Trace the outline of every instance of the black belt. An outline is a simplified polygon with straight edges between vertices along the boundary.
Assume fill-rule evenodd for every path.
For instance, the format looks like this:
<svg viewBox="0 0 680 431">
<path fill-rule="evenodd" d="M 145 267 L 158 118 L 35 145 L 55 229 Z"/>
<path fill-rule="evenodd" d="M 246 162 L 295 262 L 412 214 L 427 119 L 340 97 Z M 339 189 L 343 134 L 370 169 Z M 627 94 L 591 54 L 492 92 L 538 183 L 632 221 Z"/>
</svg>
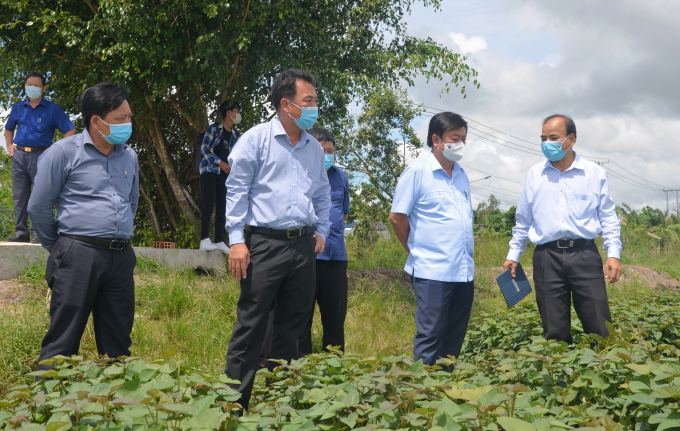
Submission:
<svg viewBox="0 0 680 431">
<path fill-rule="evenodd" d="M 130 239 L 123 240 L 107 239 L 95 237 L 78 235 L 72 235 L 68 234 L 60 233 L 60 236 L 66 237 L 72 239 L 94 245 L 108 248 L 114 250 L 123 250 L 128 248 L 132 244 Z"/>
<path fill-rule="evenodd" d="M 250 226 L 246 228 L 246 234 L 251 233 L 255 233 L 274 238 L 282 238 L 289 239 L 298 238 L 311 235 L 317 230 L 316 226 L 309 226 L 300 228 L 284 229 L 276 229 L 261 227 L 254 226 Z"/>
<path fill-rule="evenodd" d="M 51 145 L 36 147 L 24 147 L 16 145 L 14 145 L 16 148 L 22 151 L 27 152 L 35 152 L 45 150 L 49 148 L 50 146 Z"/>
<path fill-rule="evenodd" d="M 587 239 L 575 239 L 563 238 L 561 239 L 543 244 L 544 246 L 552 248 L 564 249 L 579 248 L 588 246 L 595 245 L 595 240 Z"/>
</svg>

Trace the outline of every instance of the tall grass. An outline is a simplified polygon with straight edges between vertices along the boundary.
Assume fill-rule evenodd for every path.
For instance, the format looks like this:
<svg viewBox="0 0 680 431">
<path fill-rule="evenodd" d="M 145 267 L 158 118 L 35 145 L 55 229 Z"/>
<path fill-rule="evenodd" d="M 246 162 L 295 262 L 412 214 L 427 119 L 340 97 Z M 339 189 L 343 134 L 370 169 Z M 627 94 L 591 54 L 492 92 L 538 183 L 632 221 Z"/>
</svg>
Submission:
<svg viewBox="0 0 680 431">
<path fill-rule="evenodd" d="M 193 271 L 171 271 L 152 262 L 139 259 L 139 273 L 136 277 L 136 312 L 132 338 L 132 354 L 147 359 L 156 359 L 161 352 L 176 349 L 180 357 L 189 365 L 210 373 L 219 373 L 224 369 L 226 351 L 236 317 L 236 306 L 240 291 L 238 283 L 226 275 L 208 277 L 195 275 Z M 396 346 L 403 352 L 410 351 L 415 328 L 415 298 L 409 286 L 368 278 L 362 280 L 353 280 L 345 328 L 347 352 L 370 356 L 387 347 Z M 46 301 L 48 290 L 44 281 L 44 265 L 34 265 L 23 272 L 21 279 L 26 295 L 22 302 L 0 306 L 0 394 L 15 384 L 27 382 L 23 375 L 35 369 L 42 339 L 49 325 L 49 312 Z M 475 239 L 475 258 L 478 270 L 475 278 L 476 290 L 472 316 L 488 311 L 506 309 L 494 280 L 497 270 L 485 270 L 500 267 L 506 256 L 508 238 L 485 233 Z M 402 268 L 407 255 L 393 235 L 387 240 L 363 245 L 355 239 L 348 239 L 348 251 L 351 269 Z M 664 262 L 677 268 L 676 251 L 663 250 L 659 256 L 652 250 L 639 249 L 629 242 L 624 255 L 627 263 Z M 81 353 L 86 357 L 95 357 L 97 352 L 91 320 L 85 331 L 81 345 Z M 611 297 L 624 296 L 632 292 L 653 292 L 636 284 L 619 283 L 608 290 Z M 313 350 L 318 353 L 322 348 L 322 330 L 317 310 L 312 331 Z M 534 246 L 529 246 L 521 262 L 530 267 Z"/>
</svg>

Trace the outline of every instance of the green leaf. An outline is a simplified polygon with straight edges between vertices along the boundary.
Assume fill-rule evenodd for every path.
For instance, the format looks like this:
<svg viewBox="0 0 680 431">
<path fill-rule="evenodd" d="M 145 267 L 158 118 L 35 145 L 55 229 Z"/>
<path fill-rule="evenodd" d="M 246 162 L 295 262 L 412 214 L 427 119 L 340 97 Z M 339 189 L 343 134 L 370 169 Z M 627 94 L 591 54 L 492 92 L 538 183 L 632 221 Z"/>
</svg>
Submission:
<svg viewBox="0 0 680 431">
<path fill-rule="evenodd" d="M 526 421 L 520 419 L 509 417 L 499 417 L 495 420 L 507 431 L 536 431 L 536 427 L 532 424 Z"/>
<path fill-rule="evenodd" d="M 656 431 L 664 431 L 671 428 L 676 428 L 680 427 L 680 411 L 675 413 L 671 413 L 664 421 L 660 423 Z"/>
<path fill-rule="evenodd" d="M 627 364 L 624 366 L 634 371 L 639 374 L 644 375 L 645 375 L 649 374 L 652 370 L 656 368 L 656 364 Z"/>
<path fill-rule="evenodd" d="M 658 388 L 650 393 L 650 397 L 663 398 L 671 398 L 680 399 L 680 386 L 674 385 L 673 386 L 669 386 Z"/>
</svg>

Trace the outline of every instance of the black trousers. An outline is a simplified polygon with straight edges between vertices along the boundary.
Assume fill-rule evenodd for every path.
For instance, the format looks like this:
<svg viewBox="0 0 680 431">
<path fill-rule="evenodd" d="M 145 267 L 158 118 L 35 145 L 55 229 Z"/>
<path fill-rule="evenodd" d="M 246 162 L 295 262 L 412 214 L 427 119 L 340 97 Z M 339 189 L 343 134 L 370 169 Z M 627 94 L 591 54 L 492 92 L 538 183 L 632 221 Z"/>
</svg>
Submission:
<svg viewBox="0 0 680 431">
<path fill-rule="evenodd" d="M 50 307 L 50 326 L 42 342 L 40 361 L 58 355 L 70 356 L 78 354 L 81 338 L 91 312 L 92 313 L 98 354 L 111 357 L 130 356 L 131 334 L 134 320 L 135 300 L 133 270 L 136 264 L 135 253 L 131 247 L 118 251 L 92 245 L 65 237 L 59 237 L 48 258 L 46 268 L 46 280 L 52 291 Z"/>
<path fill-rule="evenodd" d="M 571 344 L 573 340 L 571 332 L 571 305 L 572 297 L 575 310 L 587 335 L 593 333 L 605 337 L 609 335 L 605 322 L 612 322 L 608 301 L 602 259 L 595 245 L 569 249 L 550 248 L 540 244 L 535 250 L 533 260 L 537 303 L 542 320 L 545 338 L 549 340 L 564 341 Z"/>
<path fill-rule="evenodd" d="M 325 349 L 329 346 L 340 346 L 343 352 L 345 350 L 344 327 L 347 312 L 348 292 L 347 261 L 317 260 L 315 301 L 319 306 L 323 330 L 323 348 Z M 299 340 L 299 356 L 304 356 L 312 353 L 312 342 L 311 337 L 314 308 L 313 302 L 312 311 L 305 330 Z"/>
<path fill-rule="evenodd" d="M 200 175 L 201 197 L 202 202 L 201 211 L 201 240 L 209 237 L 211 217 L 215 208 L 215 234 L 214 243 L 225 242 L 224 238 L 226 219 L 226 199 L 227 189 L 226 185 L 227 175 L 223 173 L 218 174 L 206 172 Z"/>
<path fill-rule="evenodd" d="M 270 238 L 260 234 L 249 233 L 244 240 L 250 252 L 251 262 L 247 269 L 247 277 L 241 281 L 241 291 L 237 307 L 237 319 L 227 351 L 227 363 L 225 371 L 227 377 L 241 381 L 233 387 L 242 394 L 239 402 L 247 410 L 260 357 L 263 347 L 268 320 L 274 305 L 273 326 L 273 333 L 271 345 L 271 357 L 288 361 L 297 358 L 297 340 L 302 334 L 309 319 L 314 298 L 316 260 L 315 241 L 312 235 L 291 239 Z M 278 364 L 269 362 L 270 370 Z"/>
</svg>

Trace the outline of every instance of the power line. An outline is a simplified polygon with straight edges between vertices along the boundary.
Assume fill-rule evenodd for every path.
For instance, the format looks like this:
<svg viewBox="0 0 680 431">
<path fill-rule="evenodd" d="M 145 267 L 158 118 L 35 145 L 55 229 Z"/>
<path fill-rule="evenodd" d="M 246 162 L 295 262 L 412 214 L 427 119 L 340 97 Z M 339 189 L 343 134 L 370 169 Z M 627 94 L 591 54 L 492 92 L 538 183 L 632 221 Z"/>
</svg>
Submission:
<svg viewBox="0 0 680 431">
<path fill-rule="evenodd" d="M 634 173 L 608 158 L 605 158 L 579 154 L 582 158 L 597 160 L 602 160 L 606 162 L 611 163 L 631 175 L 645 182 L 659 187 L 666 188 L 668 187 L 653 182 Z M 535 143 L 526 140 L 506 133 L 465 116 L 460 115 L 465 119 L 502 134 L 518 140 L 524 142 L 535 145 Z M 533 151 L 533 149 L 513 142 L 502 139 L 498 137 L 494 137 L 494 138 L 515 146 Z M 439 108 L 432 107 L 421 104 L 410 103 L 415 106 L 420 106 L 429 109 L 441 112 L 447 112 Z M 468 128 L 487 135 L 492 136 L 490 133 L 468 126 Z M 468 133 L 483 139 L 489 140 L 488 138 L 468 132 Z M 635 182 L 631 185 L 641 184 L 631 179 L 629 180 Z M 510 147 L 509 148 L 521 151 L 518 148 Z M 649 188 L 651 190 L 660 191 L 659 189 Z M 428 115 L 426 116 L 433 116 L 425 111 Z M 491 141 L 491 142 L 503 145 L 497 142 Z"/>
<path fill-rule="evenodd" d="M 513 205 L 517 205 L 518 201 L 519 203 L 519 198 L 509 195 L 491 190 L 485 190 L 486 193 L 491 193 L 495 198 L 500 199 L 501 197 L 510 200 L 514 201 Z M 475 189 L 471 188 L 471 193 L 481 193 Z"/>
<path fill-rule="evenodd" d="M 629 184 L 646 190 L 655 191 L 660 191 L 663 189 L 653 188 L 649 186 L 638 183 L 630 179 L 625 177 L 619 173 L 616 172 L 610 169 L 605 169 L 605 171 L 610 175 L 616 178 Z"/>
<path fill-rule="evenodd" d="M 517 204 L 515 203 L 510 202 L 500 199 L 499 199 L 494 196 L 494 198 L 501 202 L 512 206 Z M 477 192 L 473 192 L 472 194 L 488 198 L 492 197 L 489 195 L 485 195 Z"/>
<path fill-rule="evenodd" d="M 660 185 L 652 182 L 641 177 L 629 171 L 621 166 L 615 162 L 609 159 L 608 158 L 608 162 L 613 164 L 630 174 L 645 181 L 660 187 L 665 188 L 669 188 L 666 186 Z"/>
<path fill-rule="evenodd" d="M 477 185 L 471 185 L 471 187 L 475 187 L 486 191 L 495 193 L 504 194 L 514 199 L 518 199 L 521 197 L 521 193 L 514 192 L 501 189 L 494 189 L 484 188 Z M 518 196 L 514 196 L 513 193 L 517 195 Z"/>
<path fill-rule="evenodd" d="M 515 181 L 500 177 L 480 170 L 472 167 L 466 164 L 466 165 L 462 167 L 465 169 L 471 169 L 473 170 L 481 173 L 487 175 L 509 182 L 522 186 L 524 185 L 523 183 L 519 183 Z"/>
</svg>

